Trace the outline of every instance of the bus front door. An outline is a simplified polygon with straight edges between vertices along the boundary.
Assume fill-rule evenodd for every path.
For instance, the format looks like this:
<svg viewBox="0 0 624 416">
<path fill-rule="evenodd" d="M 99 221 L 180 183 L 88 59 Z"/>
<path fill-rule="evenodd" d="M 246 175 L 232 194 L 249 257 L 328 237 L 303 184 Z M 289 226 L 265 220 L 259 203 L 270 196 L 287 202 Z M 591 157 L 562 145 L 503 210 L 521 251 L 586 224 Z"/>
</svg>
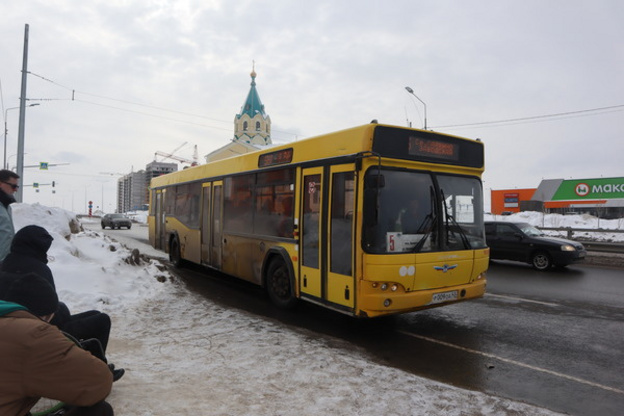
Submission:
<svg viewBox="0 0 624 416">
<path fill-rule="evenodd" d="M 352 165 L 330 167 L 304 169 L 303 174 L 301 206 L 300 247 L 301 262 L 300 271 L 300 291 L 302 296 L 320 299 L 326 302 L 353 309 L 355 293 L 353 271 L 353 227 L 354 201 L 354 174 Z"/>
<path fill-rule="evenodd" d="M 344 307 L 353 308 L 355 304 L 355 293 L 353 244 L 355 195 L 355 178 L 353 165 L 344 165 L 342 166 L 332 166 L 330 170 L 331 179 L 328 192 L 330 196 L 327 207 L 328 218 L 327 241 L 327 269 L 326 300 L 334 304 L 338 304 Z"/>
</svg>

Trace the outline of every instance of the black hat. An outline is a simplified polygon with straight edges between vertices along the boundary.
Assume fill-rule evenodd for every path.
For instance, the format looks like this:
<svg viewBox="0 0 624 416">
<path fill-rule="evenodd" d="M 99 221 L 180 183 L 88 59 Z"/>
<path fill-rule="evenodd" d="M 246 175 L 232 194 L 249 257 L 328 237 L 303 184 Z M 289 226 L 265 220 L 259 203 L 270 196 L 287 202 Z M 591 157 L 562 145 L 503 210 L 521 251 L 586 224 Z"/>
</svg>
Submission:
<svg viewBox="0 0 624 416">
<path fill-rule="evenodd" d="M 45 279 L 34 273 L 22 274 L 3 273 L 0 278 L 1 282 L 0 287 L 0 299 L 22 305 L 39 317 L 48 315 L 55 312 L 58 307 L 58 297 L 55 290 Z"/>
</svg>

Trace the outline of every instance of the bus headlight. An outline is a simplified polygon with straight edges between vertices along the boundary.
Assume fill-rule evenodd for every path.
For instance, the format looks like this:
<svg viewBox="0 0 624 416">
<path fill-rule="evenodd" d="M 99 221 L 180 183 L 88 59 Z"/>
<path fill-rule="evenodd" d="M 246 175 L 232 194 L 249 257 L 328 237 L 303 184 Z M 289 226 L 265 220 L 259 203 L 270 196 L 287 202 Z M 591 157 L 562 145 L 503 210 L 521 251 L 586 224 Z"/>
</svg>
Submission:
<svg viewBox="0 0 624 416">
<path fill-rule="evenodd" d="M 388 284 L 387 283 L 383 283 L 381 286 L 381 290 L 383 291 L 387 290 L 388 286 Z"/>
<path fill-rule="evenodd" d="M 398 287 L 397 284 L 394 284 L 392 285 L 390 290 L 393 292 L 397 291 Z"/>
</svg>

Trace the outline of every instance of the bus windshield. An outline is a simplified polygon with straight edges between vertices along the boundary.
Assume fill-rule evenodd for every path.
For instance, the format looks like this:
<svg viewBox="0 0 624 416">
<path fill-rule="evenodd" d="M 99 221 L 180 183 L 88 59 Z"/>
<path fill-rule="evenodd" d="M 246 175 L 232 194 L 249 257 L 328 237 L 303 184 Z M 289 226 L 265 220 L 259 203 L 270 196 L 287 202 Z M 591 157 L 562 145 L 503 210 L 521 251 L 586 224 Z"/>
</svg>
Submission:
<svg viewBox="0 0 624 416">
<path fill-rule="evenodd" d="M 483 228 L 482 190 L 480 181 L 476 177 L 471 177 L 418 171 L 382 169 L 373 168 L 368 171 L 365 179 L 364 226 L 364 250 L 374 254 L 466 250 L 486 247 Z"/>
</svg>

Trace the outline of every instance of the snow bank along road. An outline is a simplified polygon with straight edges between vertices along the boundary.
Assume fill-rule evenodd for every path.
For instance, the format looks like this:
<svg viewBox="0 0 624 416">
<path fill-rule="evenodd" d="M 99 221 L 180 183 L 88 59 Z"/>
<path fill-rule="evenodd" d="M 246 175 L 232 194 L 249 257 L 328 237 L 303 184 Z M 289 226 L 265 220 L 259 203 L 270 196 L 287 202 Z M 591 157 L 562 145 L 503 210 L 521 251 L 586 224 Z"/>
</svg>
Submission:
<svg viewBox="0 0 624 416">
<path fill-rule="evenodd" d="M 266 316 L 242 307 L 231 307 L 228 303 L 233 297 L 248 303 L 247 307 L 260 304 L 277 313 L 255 290 L 233 288 L 221 281 L 203 276 L 201 281 L 210 283 L 215 290 L 210 297 L 192 290 L 175 277 L 160 278 L 162 288 L 156 291 L 140 286 L 132 289 L 146 294 L 136 302 L 116 303 L 112 299 L 102 307 L 113 316 L 114 326 L 110 348 L 111 360 L 127 368 L 127 375 L 115 385 L 110 400 L 119 415 L 270 415 L 295 416 L 324 414 L 352 416 L 357 415 L 552 415 L 551 411 L 520 402 L 436 382 L 384 364 L 383 360 L 355 343 L 311 329 L 285 322 L 282 316 Z M 301 316 L 324 327 L 329 323 L 321 316 L 310 314 L 305 311 L 289 314 L 294 317 Z M 126 241 L 128 246 L 151 251 L 141 243 Z M 362 337 L 375 337 L 372 333 L 359 332 Z M 328 322 L 343 319 L 332 314 Z M 130 235 L 122 231 L 116 234 Z"/>
</svg>

